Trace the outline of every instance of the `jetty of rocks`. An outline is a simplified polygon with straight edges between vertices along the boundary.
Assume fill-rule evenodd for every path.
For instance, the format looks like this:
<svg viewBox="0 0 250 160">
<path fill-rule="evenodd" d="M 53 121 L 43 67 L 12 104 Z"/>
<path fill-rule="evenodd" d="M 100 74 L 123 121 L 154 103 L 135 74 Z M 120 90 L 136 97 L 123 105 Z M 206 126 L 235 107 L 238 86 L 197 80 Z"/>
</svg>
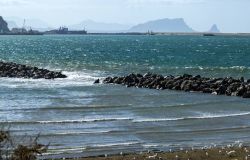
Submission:
<svg viewBox="0 0 250 160">
<path fill-rule="evenodd" d="M 33 67 L 25 65 L 18 64 L 10 62 L 1 62 L 0 60 L 0 77 L 19 78 L 23 78 L 42 79 L 49 79 L 62 78 L 66 78 L 68 77 L 60 72 L 58 72 L 50 71 L 46 69 L 40 69 L 36 67 Z"/>
<path fill-rule="evenodd" d="M 143 74 L 145 75 L 139 74 L 130 74 L 126 76 L 120 77 L 108 77 L 103 80 L 103 83 L 110 84 L 120 84 L 129 87 L 145 88 L 162 90 L 166 89 L 175 90 L 180 90 L 188 92 L 192 91 L 199 92 L 214 94 L 218 95 L 237 96 L 245 98 L 250 98 L 250 80 L 246 80 L 242 77 L 239 79 L 235 79 L 231 77 L 221 78 L 212 78 L 202 77 L 199 75 L 194 76 L 186 74 L 179 76 L 174 76 L 170 75 L 165 77 L 161 75 L 150 73 Z"/>
</svg>

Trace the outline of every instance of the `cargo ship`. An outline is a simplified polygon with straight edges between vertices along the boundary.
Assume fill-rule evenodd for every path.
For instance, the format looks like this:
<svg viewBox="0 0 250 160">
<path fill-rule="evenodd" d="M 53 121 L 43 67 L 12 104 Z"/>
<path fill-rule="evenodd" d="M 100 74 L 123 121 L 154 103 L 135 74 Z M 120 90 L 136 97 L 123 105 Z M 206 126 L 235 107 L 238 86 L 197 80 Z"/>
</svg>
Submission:
<svg viewBox="0 0 250 160">
<path fill-rule="evenodd" d="M 83 35 L 87 34 L 87 31 L 85 29 L 81 30 L 72 31 L 70 30 L 66 27 L 60 27 L 60 28 L 56 30 L 52 30 L 44 32 L 46 34 L 78 34 Z"/>
<path fill-rule="evenodd" d="M 215 34 L 211 33 L 204 33 L 203 36 L 215 36 Z"/>
</svg>

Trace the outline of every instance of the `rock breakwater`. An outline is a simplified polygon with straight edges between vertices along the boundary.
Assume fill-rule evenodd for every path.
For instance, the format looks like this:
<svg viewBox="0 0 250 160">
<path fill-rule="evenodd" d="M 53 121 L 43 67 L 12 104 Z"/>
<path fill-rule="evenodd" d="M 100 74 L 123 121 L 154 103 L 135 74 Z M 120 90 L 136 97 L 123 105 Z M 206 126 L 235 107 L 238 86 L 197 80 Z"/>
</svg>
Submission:
<svg viewBox="0 0 250 160">
<path fill-rule="evenodd" d="M 0 77 L 19 78 L 23 78 L 42 79 L 49 79 L 62 78 L 66 78 L 68 77 L 60 72 L 56 72 L 45 69 L 40 69 L 36 67 L 33 67 L 25 65 L 18 64 L 10 62 L 1 62 L 0 60 Z"/>
<path fill-rule="evenodd" d="M 126 76 L 118 77 L 108 77 L 103 80 L 103 83 L 110 84 L 120 84 L 129 87 L 145 88 L 162 90 L 166 89 L 175 90 L 179 90 L 188 92 L 192 91 L 199 92 L 214 94 L 218 95 L 237 96 L 245 98 L 250 98 L 250 80 L 246 80 L 242 77 L 239 79 L 235 79 L 231 77 L 221 78 L 212 78 L 202 77 L 199 75 L 194 76 L 192 75 L 186 74 L 179 76 L 171 76 L 173 75 L 166 76 L 155 74 L 149 73 L 143 74 L 145 75 L 139 74 L 130 74 Z"/>
</svg>

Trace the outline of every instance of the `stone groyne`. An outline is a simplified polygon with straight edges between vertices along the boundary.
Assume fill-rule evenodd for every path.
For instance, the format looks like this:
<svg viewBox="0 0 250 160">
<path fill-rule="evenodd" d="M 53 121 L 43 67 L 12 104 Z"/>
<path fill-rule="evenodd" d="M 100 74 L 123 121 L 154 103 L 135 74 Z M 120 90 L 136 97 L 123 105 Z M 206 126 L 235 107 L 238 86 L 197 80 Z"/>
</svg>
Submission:
<svg viewBox="0 0 250 160">
<path fill-rule="evenodd" d="M 49 79 L 62 78 L 66 78 L 68 77 L 60 72 L 51 71 L 46 69 L 42 69 L 35 67 L 28 66 L 26 65 L 18 64 L 10 62 L 1 62 L 0 60 L 0 77 L 19 78 L 23 78 L 42 79 Z"/>
<path fill-rule="evenodd" d="M 126 76 L 118 77 L 108 77 L 103 80 L 103 83 L 110 84 L 120 84 L 129 87 L 145 88 L 162 90 L 166 89 L 175 90 L 179 90 L 189 92 L 193 91 L 196 92 L 200 92 L 214 94 L 218 95 L 237 96 L 245 98 L 250 98 L 250 80 L 244 80 L 243 77 L 239 79 L 235 79 L 231 77 L 221 78 L 212 78 L 202 77 L 199 75 L 194 76 L 186 74 L 179 76 L 174 76 L 170 75 L 165 77 L 157 74 L 148 73 L 143 75 L 141 74 L 130 74 Z M 98 81 L 95 82 L 98 83 Z"/>
</svg>

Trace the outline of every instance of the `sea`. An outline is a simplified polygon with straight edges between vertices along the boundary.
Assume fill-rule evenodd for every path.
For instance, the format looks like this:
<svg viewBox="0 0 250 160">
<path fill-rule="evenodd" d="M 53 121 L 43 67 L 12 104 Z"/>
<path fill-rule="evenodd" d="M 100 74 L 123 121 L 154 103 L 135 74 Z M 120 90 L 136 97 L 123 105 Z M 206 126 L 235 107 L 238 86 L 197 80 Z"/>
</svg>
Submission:
<svg viewBox="0 0 250 160">
<path fill-rule="evenodd" d="M 46 80 L 42 79 L 0 78 L 0 126 L 9 129 L 14 137 L 22 142 L 25 138 L 39 136 L 39 143 L 49 144 L 49 151 L 42 158 L 49 157 L 60 158 L 64 157 L 91 156 L 107 154 L 131 153 L 150 150 L 158 150 L 162 151 L 177 150 L 185 148 L 197 148 L 213 146 L 225 146 L 231 144 L 242 143 L 246 145 L 250 145 L 250 100 L 237 97 L 219 96 L 194 92 L 190 93 L 181 91 L 128 88 L 120 85 L 104 84 L 92 84 L 97 79 L 103 79 L 108 76 L 121 76 L 133 73 L 145 73 L 149 72 L 165 75 L 181 75 L 185 73 L 195 75 L 199 75 L 207 77 L 219 77 L 250 78 L 250 36 L 193 36 L 157 35 L 153 36 L 141 35 L 46 35 L 42 36 L 0 36 L 0 61 L 13 62 L 59 71 L 69 77 L 65 79 Z"/>
</svg>

